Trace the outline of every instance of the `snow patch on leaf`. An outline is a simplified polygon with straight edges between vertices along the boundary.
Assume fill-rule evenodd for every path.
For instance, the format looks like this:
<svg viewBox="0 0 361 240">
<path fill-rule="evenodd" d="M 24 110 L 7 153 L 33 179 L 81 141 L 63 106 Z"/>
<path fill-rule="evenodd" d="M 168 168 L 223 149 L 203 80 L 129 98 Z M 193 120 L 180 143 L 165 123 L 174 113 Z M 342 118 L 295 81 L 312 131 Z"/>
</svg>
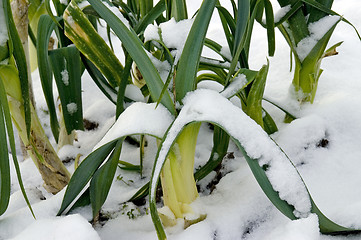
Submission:
<svg viewBox="0 0 361 240">
<path fill-rule="evenodd" d="M 147 41 L 153 40 L 162 40 L 166 46 L 170 49 L 173 56 L 175 56 L 175 64 L 179 60 L 185 44 L 188 35 L 190 30 L 193 23 L 193 19 L 188 19 L 182 20 L 178 22 L 173 18 L 167 22 L 161 23 L 158 28 L 156 25 L 148 25 L 144 33 L 144 36 Z M 161 39 L 160 38 L 158 32 L 159 28 L 161 31 Z"/>
<path fill-rule="evenodd" d="M 70 103 L 66 105 L 67 109 L 67 110 L 70 115 L 75 114 L 73 113 L 77 112 L 78 108 L 77 110 L 77 104 L 75 103 Z"/>
<path fill-rule="evenodd" d="M 164 106 L 160 104 L 156 107 L 156 103 L 147 104 L 140 102 L 136 102 L 129 107 L 120 115 L 118 119 L 112 127 L 99 143 L 96 145 L 95 149 L 111 141 L 120 137 L 135 134 L 147 134 L 159 137 L 162 137 L 173 120 L 173 116 L 171 114 Z"/>
<path fill-rule="evenodd" d="M 322 18 L 316 22 L 309 24 L 309 29 L 310 35 L 307 37 L 303 39 L 297 44 L 296 49 L 297 54 L 301 62 L 306 58 L 311 51 L 316 45 L 323 36 L 340 20 L 340 16 L 327 16 L 323 18 Z"/>
</svg>

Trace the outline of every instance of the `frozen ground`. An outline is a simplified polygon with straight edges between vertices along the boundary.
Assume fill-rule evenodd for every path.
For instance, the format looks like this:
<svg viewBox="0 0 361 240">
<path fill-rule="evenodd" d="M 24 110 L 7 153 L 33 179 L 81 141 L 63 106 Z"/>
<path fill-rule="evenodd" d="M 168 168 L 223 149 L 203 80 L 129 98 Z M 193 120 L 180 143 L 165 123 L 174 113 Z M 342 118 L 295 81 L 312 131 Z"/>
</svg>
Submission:
<svg viewBox="0 0 361 240">
<path fill-rule="evenodd" d="M 331 220 L 348 227 L 361 228 L 361 179 L 360 175 L 361 159 L 361 44 L 352 28 L 344 23 L 339 23 L 329 44 L 345 41 L 338 49 L 340 55 L 324 59 L 322 66 L 324 72 L 319 81 L 318 91 L 313 105 L 306 104 L 301 107 L 290 98 L 287 92 L 293 75 L 289 71 L 289 49 L 279 32 L 276 32 L 277 44 L 275 57 L 270 58 L 270 69 L 265 96 L 281 103 L 300 117 L 290 124 L 283 124 L 283 113 L 269 105 L 265 105 L 276 121 L 280 131 L 272 136 L 289 156 L 297 167 L 318 206 Z M 147 208 L 134 206 L 130 203 L 123 204 L 147 179 L 141 179 L 137 174 L 126 174 L 120 170 L 115 174 L 123 180 L 115 180 L 108 199 L 103 208 L 103 213 L 111 219 L 92 228 L 88 222 L 91 218 L 91 209 L 86 207 L 71 216 L 55 217 L 60 205 L 64 191 L 55 196 L 48 195 L 42 186 L 42 181 L 31 160 L 25 160 L 21 164 L 24 182 L 38 220 L 33 219 L 18 190 L 15 173 L 12 177 L 12 195 L 9 209 L 0 219 L 0 239 L 33 240 L 31 239 L 104 240 L 123 239 L 152 240 L 157 238 L 150 216 L 145 213 Z M 186 239 L 209 240 L 215 239 L 226 240 L 290 240 L 332 240 L 361 239 L 361 235 L 345 236 L 326 236 L 319 233 L 317 216 L 313 215 L 301 220 L 292 221 L 282 215 L 265 196 L 256 182 L 245 161 L 232 143 L 228 151 L 235 153 L 225 160 L 223 172 L 227 173 L 221 180 L 211 194 L 204 187 L 214 175 L 200 182 L 201 189 L 205 189 L 197 203 L 208 216 L 205 220 L 184 230 L 177 226 L 167 230 L 169 239 L 180 240 Z M 96 130 L 77 133 L 79 140 L 74 147 L 67 146 L 60 151 L 61 158 L 73 157 L 80 153 L 86 156 L 99 141 L 114 122 L 114 106 L 97 90 L 88 77 L 83 80 L 85 117 L 89 120 L 100 123 Z M 250 60 L 251 69 L 259 69 L 266 61 L 266 32 L 257 25 L 254 31 Z M 333 9 L 345 17 L 361 31 L 361 2 L 357 0 L 335 0 Z M 202 126 L 196 153 L 196 166 L 206 161 L 211 148 L 211 134 L 206 126 Z M 155 151 L 156 143 L 150 138 L 145 161 L 145 176 L 149 176 Z M 138 159 L 138 149 L 131 145 L 126 145 L 121 155 L 122 160 L 137 163 Z M 209 38 L 219 39 L 221 30 L 219 23 L 216 19 L 211 25 L 209 32 Z M 37 109 L 45 109 L 45 101 L 37 94 Z M 189 6 L 192 12 L 199 7 L 200 1 L 189 1 Z M 35 91 L 41 93 L 40 85 L 35 72 Z M 47 123 L 47 116 L 39 110 L 43 123 Z M 74 167 L 71 163 L 67 166 L 72 172 Z"/>
</svg>

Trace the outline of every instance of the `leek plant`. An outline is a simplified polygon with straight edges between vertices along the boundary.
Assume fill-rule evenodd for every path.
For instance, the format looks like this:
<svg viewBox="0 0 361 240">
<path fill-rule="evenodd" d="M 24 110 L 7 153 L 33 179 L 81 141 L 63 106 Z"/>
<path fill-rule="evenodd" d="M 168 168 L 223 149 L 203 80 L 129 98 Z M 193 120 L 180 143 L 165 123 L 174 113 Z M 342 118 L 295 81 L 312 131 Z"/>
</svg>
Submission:
<svg viewBox="0 0 361 240">
<path fill-rule="evenodd" d="M 55 194 L 65 187 L 70 179 L 70 175 L 66 168 L 58 157 L 47 137 L 44 132 L 33 106 L 29 99 L 28 70 L 25 54 L 22 44 L 15 26 L 10 7 L 9 1 L 2 1 L 4 7 L 3 24 L 6 30 L 3 35 L 8 37 L 2 43 L 1 49 L 2 53 L 1 70 L 2 83 L 6 92 L 6 96 L 2 100 L 7 98 L 8 104 L 13 122 L 17 129 L 20 137 L 25 146 L 28 153 L 32 158 L 40 173 L 44 181 L 46 189 L 50 192 Z"/>
<path fill-rule="evenodd" d="M 34 216 L 33 212 L 28 199 L 23 185 L 16 153 L 14 135 L 9 106 L 7 99 L 7 96 L 3 82 L 5 78 L 12 74 L 12 70 L 8 71 L 8 63 L 11 52 L 8 45 L 10 38 L 8 31 L 8 22 L 5 17 L 7 12 L 10 11 L 10 4 L 6 1 L 0 1 L 0 73 L 0 133 L 1 143 L 0 152 L 1 156 L 0 165 L 0 216 L 6 211 L 9 203 L 11 190 L 9 157 L 8 146 L 9 145 L 12 152 L 12 157 L 21 191 L 29 208 Z"/>
<path fill-rule="evenodd" d="M 319 79 L 322 73 L 321 62 L 325 57 L 331 56 L 337 54 L 336 47 L 340 46 L 342 42 L 337 43 L 326 50 L 327 45 L 337 25 L 340 21 L 344 21 L 350 24 L 348 21 L 331 10 L 333 0 L 321 0 L 317 1 L 311 0 L 302 0 L 298 1 L 288 0 L 278 0 L 281 7 L 286 8 L 287 12 L 284 16 L 275 23 L 286 40 L 289 45 L 295 61 L 294 72 L 294 76 L 292 82 L 292 90 L 299 102 L 308 102 L 313 103 L 316 93 Z"/>
</svg>

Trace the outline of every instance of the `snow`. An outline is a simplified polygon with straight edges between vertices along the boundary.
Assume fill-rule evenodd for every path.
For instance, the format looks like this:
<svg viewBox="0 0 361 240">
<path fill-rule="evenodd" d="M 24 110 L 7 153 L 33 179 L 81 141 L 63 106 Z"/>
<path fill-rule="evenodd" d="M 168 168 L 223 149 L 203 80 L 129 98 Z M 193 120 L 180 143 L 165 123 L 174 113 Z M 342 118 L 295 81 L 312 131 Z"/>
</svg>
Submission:
<svg viewBox="0 0 361 240">
<path fill-rule="evenodd" d="M 152 25 L 148 25 L 144 33 L 144 36 L 147 41 L 153 40 L 162 40 L 166 46 L 170 49 L 176 49 L 170 52 L 175 56 L 175 64 L 179 59 L 184 47 L 186 41 L 186 37 L 188 34 L 193 23 L 193 19 L 187 19 L 176 22 L 174 18 L 166 22 L 160 24 L 159 27 Z M 160 29 L 161 35 L 161 39 L 158 32 Z"/>
<path fill-rule="evenodd" d="M 139 88 L 132 84 L 128 84 L 126 87 L 125 92 L 125 96 L 126 96 L 134 100 L 134 101 L 141 102 L 145 102 L 145 99 L 141 92 Z"/>
<path fill-rule="evenodd" d="M 81 216 L 77 214 L 71 215 L 61 218 L 56 218 L 42 219 L 38 220 L 33 223 L 18 235 L 14 238 L 11 238 L 11 240 L 32 240 L 33 236 L 37 236 L 37 239 L 42 240 L 46 240 L 50 239 L 57 240 L 69 239 L 86 240 L 101 240 L 97 233 L 88 222 L 88 221 Z"/>
<path fill-rule="evenodd" d="M 112 127 L 99 143 L 96 145 L 95 149 L 105 144 L 106 143 L 123 136 L 138 134 L 146 134 L 158 137 L 162 137 L 169 126 L 173 122 L 173 117 L 170 113 L 164 106 L 160 104 L 157 107 L 155 103 L 148 104 L 140 102 L 136 102 L 126 109 L 120 116 Z"/>
<path fill-rule="evenodd" d="M 276 121 L 279 131 L 271 136 L 288 155 L 304 180 L 315 202 L 323 213 L 333 221 L 347 227 L 361 228 L 361 192 L 360 188 L 361 148 L 361 96 L 360 67 L 361 43 L 350 26 L 341 22 L 336 29 L 329 44 L 345 41 L 338 49 L 340 55 L 324 59 L 322 63 L 323 70 L 314 103 L 301 105 L 290 96 L 289 89 L 292 75 L 289 71 L 289 48 L 280 33 L 276 31 L 276 56 L 269 58 L 270 67 L 264 96 L 284 107 L 299 118 L 289 124 L 283 123 L 284 113 L 264 101 L 264 106 Z M 148 145 L 145 152 L 143 179 L 136 173 L 128 173 L 118 168 L 116 176 L 123 177 L 123 181 L 115 180 L 103 209 L 109 220 L 93 227 L 89 224 L 91 209 L 87 207 L 77 210 L 77 214 L 55 217 L 65 191 L 53 196 L 45 191 L 41 177 L 30 159 L 19 162 L 25 186 L 37 219 L 33 218 L 21 195 L 13 167 L 11 178 L 12 193 L 9 208 L 0 218 L 0 239 L 102 239 L 106 240 L 121 239 L 153 240 L 157 238 L 151 218 L 147 211 L 148 203 L 140 207 L 130 203 L 122 210 L 122 203 L 148 181 L 157 149 L 157 141 L 147 137 Z M 205 220 L 186 229 L 178 228 L 166 229 L 169 240 L 211 240 L 215 239 L 228 240 L 281 240 L 285 239 L 300 240 L 359 240 L 361 235 L 333 236 L 320 234 L 317 216 L 313 214 L 292 222 L 276 209 L 263 192 L 235 144 L 231 143 L 228 150 L 235 157 L 226 159 L 220 172 L 225 174 L 212 192 L 208 189 L 200 194 L 201 210 L 208 214 Z M 78 140 L 73 147 L 66 146 L 59 154 L 64 158 L 82 153 L 81 161 L 94 148 L 122 135 L 141 131 L 162 136 L 174 119 L 161 104 L 156 109 L 154 104 L 138 103 L 130 105 L 119 119 L 115 122 L 115 107 L 97 88 L 88 75 L 84 74 L 83 89 L 84 119 L 100 124 L 94 130 L 78 131 Z M 263 164 L 270 161 L 275 170 L 282 171 L 283 178 L 269 171 L 274 187 L 280 189 L 282 197 L 295 204 L 300 212 L 308 212 L 308 203 L 299 198 L 304 190 L 291 188 L 292 181 L 298 187 L 297 174 L 283 163 L 278 167 L 276 162 L 263 156 L 278 156 L 273 143 L 265 139 L 264 134 L 234 105 L 217 93 L 223 90 L 221 85 L 208 81 L 198 83 L 199 90 L 193 94 L 195 104 L 188 105 L 189 115 L 183 118 L 188 119 L 193 116 L 199 119 L 206 118 L 196 112 L 213 111 L 224 121 L 233 119 L 233 115 L 237 114 L 248 124 L 227 126 L 238 129 L 234 134 L 239 138 L 246 137 L 248 131 L 257 136 L 243 145 L 253 157 L 262 157 Z M 251 69 L 259 69 L 266 61 L 267 47 L 265 30 L 256 23 L 249 57 Z M 334 9 L 361 30 L 361 2 L 357 0 L 342 1 L 334 0 Z M 201 128 L 196 151 L 195 168 L 207 162 L 212 146 L 212 132 L 205 123 Z M 124 142 L 121 159 L 139 165 L 139 148 Z M 317 23 L 309 29 L 314 40 L 333 23 L 338 20 L 336 16 Z M 43 125 L 49 126 L 46 104 L 41 94 L 35 94 L 37 108 Z M 210 24 L 209 38 L 214 40 L 222 38 L 219 19 Z M 233 114 L 225 114 L 226 108 L 216 105 L 210 109 L 205 107 L 212 103 L 221 97 Z M 190 16 L 200 5 L 202 1 L 187 1 Z M 129 87 L 126 94 L 136 96 L 137 100 L 146 101 L 135 88 Z M 199 184 L 205 189 L 217 173 L 213 172 Z M 35 93 L 41 92 L 41 85 L 37 75 L 33 74 Z M 132 210 L 141 213 L 130 219 L 128 215 Z M 228 47 L 222 47 L 222 54 L 229 53 Z M 227 8 L 231 9 L 230 1 L 223 1 Z M 46 135 L 51 136 L 50 128 L 45 127 Z M 73 172 L 73 163 L 68 163 L 67 167 Z M 132 117 L 132 124 L 124 118 Z M 220 43 L 226 44 L 225 40 L 220 39 Z M 0 26 L 0 32 L 6 28 Z M 281 162 L 287 161 L 281 156 Z M 187 101 L 192 101 L 190 94 Z"/>
<path fill-rule="evenodd" d="M 222 90 L 222 96 L 226 97 L 224 98 L 229 98 L 233 96 L 244 86 L 247 82 L 246 76 L 244 74 L 240 74 L 242 75 L 237 76 L 223 92 Z"/>
<path fill-rule="evenodd" d="M 8 37 L 7 27 L 6 24 L 4 10 L 3 6 L 3 2 L 1 0 L 0 5 L 0 46 L 3 46 L 9 38 Z"/>
<path fill-rule="evenodd" d="M 75 103 L 70 103 L 66 105 L 67 109 L 67 110 L 70 115 L 75 114 L 73 113 L 77 112 L 78 108 L 77 110 L 77 104 Z"/>
<path fill-rule="evenodd" d="M 291 9 L 291 5 L 287 5 L 287 6 L 281 8 L 275 13 L 274 20 L 275 23 L 279 22 Z"/>
<path fill-rule="evenodd" d="M 301 62 L 304 60 L 314 47 L 321 38 L 336 24 L 340 21 L 340 17 L 338 16 L 327 16 L 322 18 L 316 22 L 310 24 L 309 27 L 309 32 L 310 32 L 309 36 L 303 39 L 297 44 L 296 49 L 297 54 Z"/>
<path fill-rule="evenodd" d="M 64 5 L 68 5 L 68 0 L 60 0 L 60 3 Z"/>
<path fill-rule="evenodd" d="M 66 87 L 67 86 L 69 85 L 69 75 L 67 70 L 66 69 L 62 71 L 61 70 L 62 81 Z"/>
</svg>

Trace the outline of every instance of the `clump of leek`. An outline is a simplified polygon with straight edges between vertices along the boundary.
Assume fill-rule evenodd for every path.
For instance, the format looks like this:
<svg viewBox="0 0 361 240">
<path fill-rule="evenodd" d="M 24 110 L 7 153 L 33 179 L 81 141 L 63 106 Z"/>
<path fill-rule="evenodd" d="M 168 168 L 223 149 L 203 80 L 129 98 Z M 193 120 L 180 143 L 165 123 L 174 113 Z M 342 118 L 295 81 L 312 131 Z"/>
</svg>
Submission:
<svg viewBox="0 0 361 240">
<path fill-rule="evenodd" d="M 54 194 L 58 192 L 66 186 L 70 178 L 70 174 L 65 167 L 57 155 L 44 131 L 33 106 L 31 104 L 31 121 L 30 136 L 27 135 L 23 102 L 20 85 L 20 81 L 15 66 L 10 64 L 5 66 L 0 66 L 0 73 L 4 81 L 5 89 L 8 97 L 8 101 L 13 122 L 17 129 L 20 137 L 26 148 L 28 155 L 32 158 L 40 173 L 45 183 L 44 187 L 50 192 Z"/>
<path fill-rule="evenodd" d="M 33 106 L 24 95 L 28 95 L 28 91 L 24 91 L 24 86 L 28 90 L 26 81 L 28 80 L 27 75 L 27 70 L 25 55 L 23 51 L 23 47 L 15 26 L 10 9 L 9 2 L 3 1 L 9 6 L 4 7 L 5 14 L 0 17 L 5 16 L 4 22 L 0 21 L 2 27 L 6 26 L 7 31 L 1 31 L 1 39 L 5 39 L 5 41 L 1 41 L 0 52 L 1 59 L 0 64 L 0 75 L 4 85 L 10 111 L 13 122 L 17 129 L 20 137 L 25 146 L 27 152 L 36 165 L 45 183 L 45 188 L 50 192 L 54 194 L 58 192 L 67 185 L 70 178 L 70 174 L 65 167 L 55 152 L 44 131 Z M 8 33 L 8 38 L 3 37 Z"/>
<path fill-rule="evenodd" d="M 327 50 L 325 50 L 332 34 L 337 24 L 342 20 L 347 21 L 341 17 L 340 17 L 334 12 L 330 10 L 334 0 L 322 0 L 317 2 L 313 1 L 304 1 L 304 3 L 285 0 L 277 0 L 282 7 L 289 8 L 288 12 L 280 21 L 286 20 L 282 23 L 276 23 L 281 32 L 289 45 L 295 61 L 294 75 L 292 83 L 294 92 L 299 102 L 313 102 L 315 97 L 319 79 L 322 73 L 321 62 L 324 57 L 335 55 L 337 54 L 336 49 L 342 42 L 336 44 Z M 334 18 L 330 23 L 328 29 L 324 32 L 323 36 L 319 36 L 315 37 L 311 28 L 325 17 Z M 308 43 L 313 41 L 314 43 L 313 47 Z M 308 50 L 305 51 L 304 46 L 307 45 Z"/>
</svg>

